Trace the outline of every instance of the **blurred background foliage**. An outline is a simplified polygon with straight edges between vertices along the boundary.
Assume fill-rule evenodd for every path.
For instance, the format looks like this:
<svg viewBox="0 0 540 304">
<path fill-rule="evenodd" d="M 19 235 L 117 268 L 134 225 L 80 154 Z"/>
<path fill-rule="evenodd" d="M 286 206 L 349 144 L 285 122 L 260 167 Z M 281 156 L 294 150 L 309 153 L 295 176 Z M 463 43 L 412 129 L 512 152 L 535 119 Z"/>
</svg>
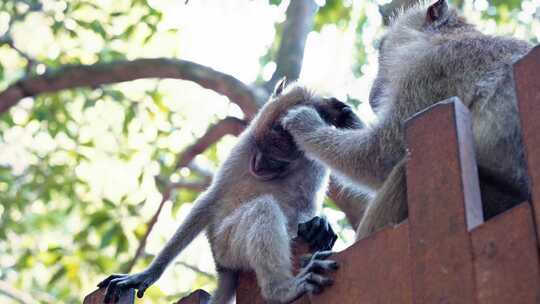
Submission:
<svg viewBox="0 0 540 304">
<path fill-rule="evenodd" d="M 225 136 L 198 155 L 192 165 L 178 169 L 177 158 L 204 133 L 208 126 L 228 116 L 243 119 L 244 115 L 238 106 L 225 97 L 192 82 L 167 79 L 144 79 L 121 83 L 56 91 L 25 98 L 0 115 L 0 303 L 79 303 L 84 295 L 93 290 L 96 283 L 110 273 L 143 270 L 189 210 L 191 203 L 235 142 L 234 136 Z M 3 0 L 0 4 L 0 92 L 22 79 L 43 75 L 65 66 L 162 57 L 190 60 L 231 75 L 254 88 L 269 80 L 276 69 L 276 58 L 282 38 L 289 1 L 269 0 L 234 1 L 192 0 L 187 3 L 177 0 Z M 384 28 L 380 9 L 390 3 L 370 0 L 318 0 L 312 30 L 307 37 L 300 80 L 324 93 L 350 100 L 368 120 L 371 114 L 366 104 L 369 85 L 376 72 L 376 42 Z M 455 4 L 486 33 L 512 35 L 537 44 L 540 37 L 540 0 L 456 0 Z M 172 301 L 197 288 L 213 289 L 215 281 L 211 255 L 204 238 L 198 238 L 140 302 Z M 341 235 L 338 249 L 352 242 L 353 234 L 344 214 L 328 198 L 323 211 Z M 141 242 L 145 243 L 138 260 L 132 260 Z M 146 240 L 149 225 L 154 230 Z M 157 224 L 151 224 L 154 215 Z"/>
</svg>

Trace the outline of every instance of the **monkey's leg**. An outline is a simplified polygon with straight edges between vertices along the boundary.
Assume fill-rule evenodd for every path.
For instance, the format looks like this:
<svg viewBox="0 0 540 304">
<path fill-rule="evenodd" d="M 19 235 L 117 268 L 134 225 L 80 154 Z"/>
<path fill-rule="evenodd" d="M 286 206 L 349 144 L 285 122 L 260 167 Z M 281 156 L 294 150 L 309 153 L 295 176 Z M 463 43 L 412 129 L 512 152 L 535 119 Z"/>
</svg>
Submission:
<svg viewBox="0 0 540 304">
<path fill-rule="evenodd" d="M 367 209 L 365 214 L 357 230 L 357 241 L 368 236 L 377 230 L 382 228 L 390 224 L 397 224 L 407 218 L 408 209 L 407 202 L 406 180 L 405 167 L 406 161 L 404 158 L 395 166 L 379 190 Z"/>
<path fill-rule="evenodd" d="M 218 272 L 218 285 L 216 290 L 212 296 L 209 304 L 223 304 L 232 303 L 232 298 L 234 297 L 235 291 L 237 284 L 237 272 L 229 269 L 218 267 L 217 274 Z"/>
<path fill-rule="evenodd" d="M 232 247 L 238 239 L 243 238 L 248 265 L 254 270 L 264 298 L 271 303 L 288 303 L 308 292 L 319 292 L 323 286 L 331 284 L 331 280 L 314 272 L 329 269 L 337 269 L 337 264 L 333 261 L 322 260 L 330 255 L 329 253 L 315 254 L 309 264 L 295 278 L 292 273 L 290 238 L 287 228 L 287 220 L 277 202 L 271 196 L 265 196 L 248 203 L 251 207 L 246 210 L 239 221 L 235 233 L 240 234 L 232 237 L 231 241 Z"/>
</svg>

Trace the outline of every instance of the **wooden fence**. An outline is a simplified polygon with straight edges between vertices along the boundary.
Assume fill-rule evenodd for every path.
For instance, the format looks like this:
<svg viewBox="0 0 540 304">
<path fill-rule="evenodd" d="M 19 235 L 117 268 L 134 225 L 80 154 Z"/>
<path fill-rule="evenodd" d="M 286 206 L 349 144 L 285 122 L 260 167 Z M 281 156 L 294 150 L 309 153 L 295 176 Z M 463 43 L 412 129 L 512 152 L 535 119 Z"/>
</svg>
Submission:
<svg viewBox="0 0 540 304">
<path fill-rule="evenodd" d="M 340 269 L 332 275 L 336 283 L 319 295 L 302 298 L 294 303 L 335 304 L 415 303 L 460 304 L 519 304 L 540 303 L 540 288 L 539 245 L 540 227 L 534 223 L 540 223 L 540 45 L 529 54 L 514 65 L 514 77 L 527 161 L 533 190 L 531 202 L 525 202 L 485 223 L 481 217 L 481 203 L 469 112 L 456 97 L 443 101 L 411 118 L 406 124 L 406 141 L 411 155 L 407 163 L 407 191 L 409 211 L 409 220 L 397 226 L 384 229 L 330 257 L 340 263 Z M 241 275 L 237 292 L 237 304 L 253 304 L 266 303 L 261 298 L 252 272 Z M 205 303 L 209 296 L 201 290 L 177 302 L 184 304 Z M 103 292 L 99 290 L 85 298 L 85 304 L 100 303 Z M 133 304 L 133 292 L 122 298 L 121 303 Z M 303 251 L 299 244 L 296 251 Z"/>
</svg>

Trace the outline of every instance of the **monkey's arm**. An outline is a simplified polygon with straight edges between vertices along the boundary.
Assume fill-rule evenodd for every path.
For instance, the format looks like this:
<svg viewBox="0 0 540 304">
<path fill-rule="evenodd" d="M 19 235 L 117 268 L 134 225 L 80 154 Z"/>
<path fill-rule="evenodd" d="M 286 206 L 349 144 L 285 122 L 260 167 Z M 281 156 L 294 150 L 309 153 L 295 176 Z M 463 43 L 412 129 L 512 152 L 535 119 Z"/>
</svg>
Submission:
<svg viewBox="0 0 540 304">
<path fill-rule="evenodd" d="M 402 140 L 401 128 L 398 121 L 387 119 L 370 129 L 336 129 L 326 124 L 321 118 L 315 109 L 308 107 L 299 107 L 288 112 L 282 121 L 284 128 L 290 132 L 301 149 L 305 151 L 307 155 L 320 161 L 354 181 L 374 189 L 378 189 L 393 167 L 405 155 Z"/>
<path fill-rule="evenodd" d="M 98 284 L 99 288 L 108 286 L 107 292 L 103 302 L 108 303 L 116 303 L 123 292 L 131 288 L 138 289 L 137 295 L 140 299 L 148 287 L 158 280 L 168 265 L 208 224 L 211 218 L 211 206 L 216 198 L 213 192 L 208 191 L 201 194 L 195 202 L 191 211 L 185 220 L 178 228 L 173 236 L 149 266 L 143 271 L 139 273 L 131 275 L 123 274 L 115 274 L 110 276 Z"/>
</svg>

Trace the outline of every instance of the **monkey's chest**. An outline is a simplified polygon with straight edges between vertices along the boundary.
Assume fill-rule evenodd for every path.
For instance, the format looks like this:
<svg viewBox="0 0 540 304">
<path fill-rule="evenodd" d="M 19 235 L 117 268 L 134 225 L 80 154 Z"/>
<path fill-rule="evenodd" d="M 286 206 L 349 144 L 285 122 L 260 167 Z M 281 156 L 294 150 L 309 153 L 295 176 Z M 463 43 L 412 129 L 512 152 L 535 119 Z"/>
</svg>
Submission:
<svg viewBox="0 0 540 304">
<path fill-rule="evenodd" d="M 237 269 L 249 269 L 254 252 L 263 256 L 272 254 L 272 251 L 276 250 L 275 246 L 265 243 L 269 240 L 276 239 L 281 241 L 281 247 L 287 247 L 291 239 L 296 237 L 298 224 L 312 218 L 315 213 L 315 203 L 301 196 L 261 195 L 244 203 L 231 212 L 217 216 L 215 221 L 208 227 L 207 235 L 210 242 L 216 264 L 222 267 Z"/>
</svg>

